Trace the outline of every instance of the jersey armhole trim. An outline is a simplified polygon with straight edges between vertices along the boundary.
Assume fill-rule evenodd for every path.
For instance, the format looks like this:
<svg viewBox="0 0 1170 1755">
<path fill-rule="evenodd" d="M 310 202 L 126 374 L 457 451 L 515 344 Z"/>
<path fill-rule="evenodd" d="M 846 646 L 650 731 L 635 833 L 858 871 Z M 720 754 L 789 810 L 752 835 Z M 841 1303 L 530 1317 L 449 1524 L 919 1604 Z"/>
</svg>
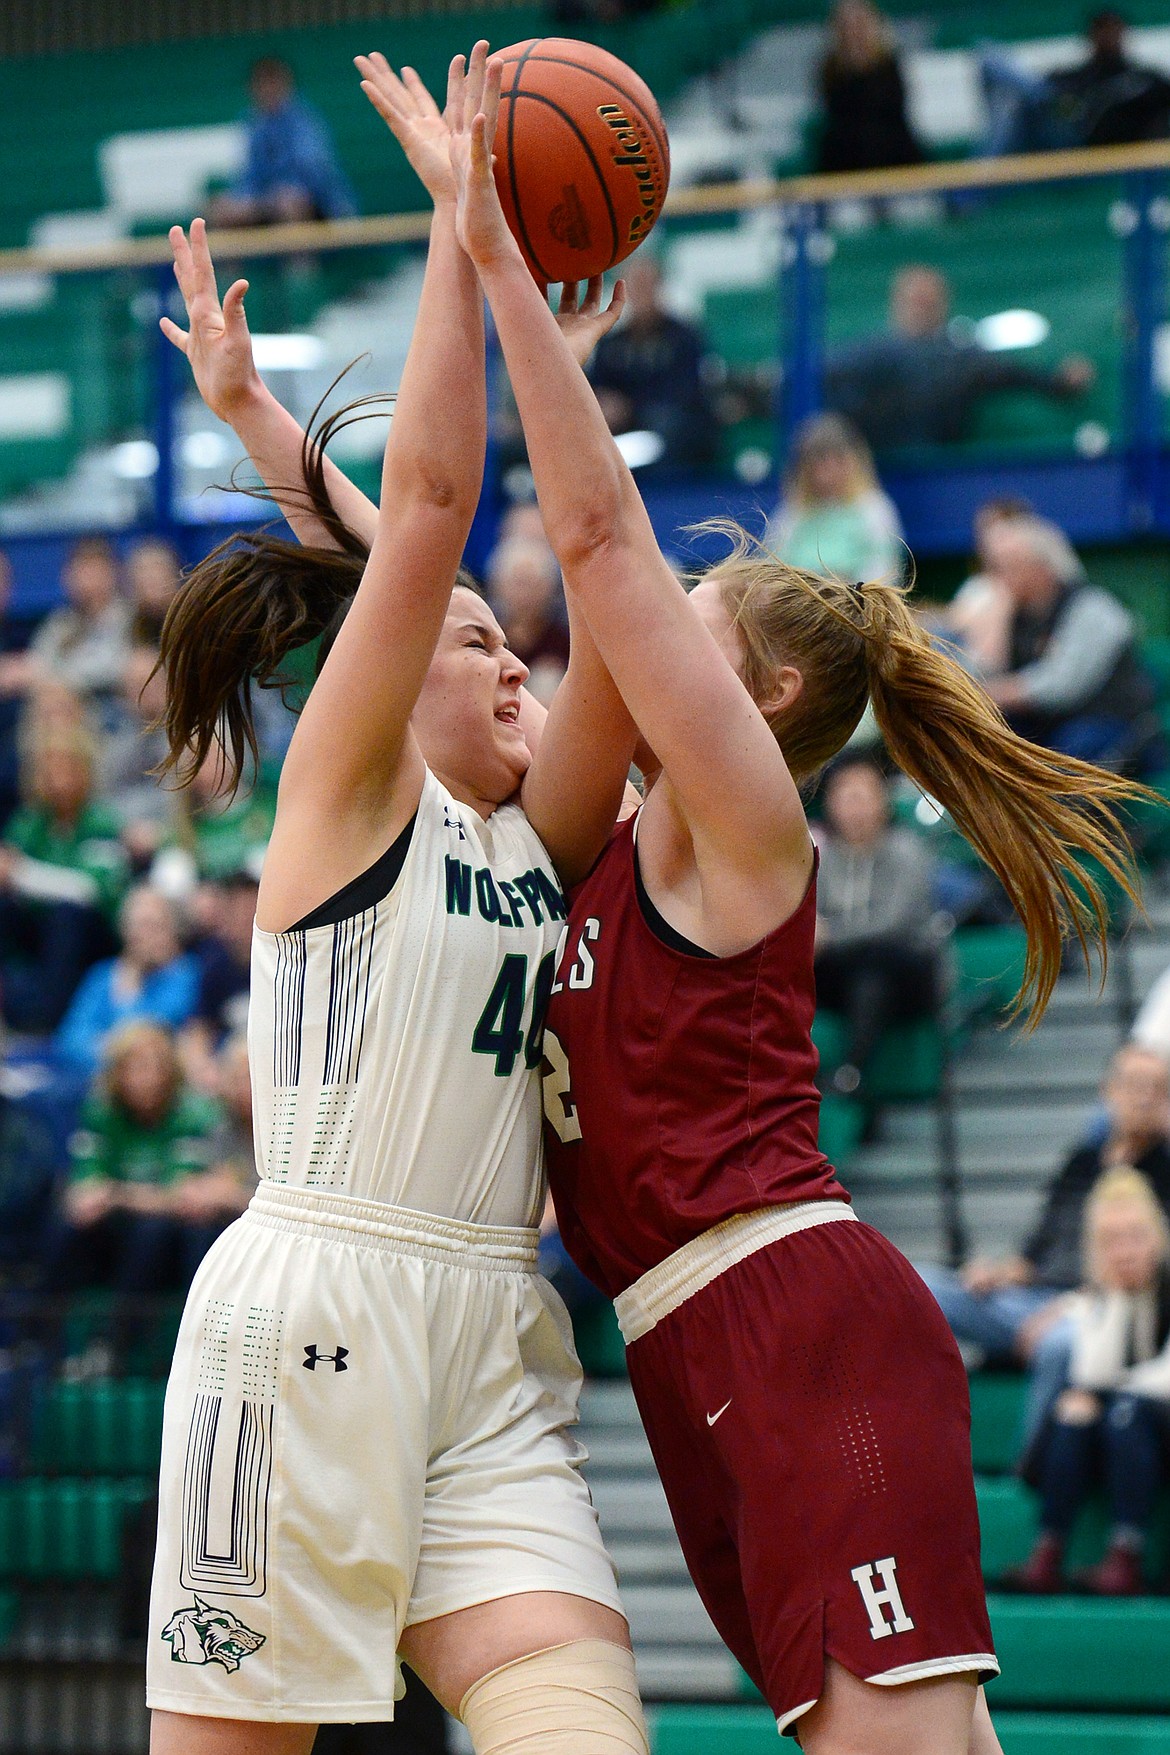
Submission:
<svg viewBox="0 0 1170 1755">
<path fill-rule="evenodd" d="M 339 923 L 370 908 L 386 898 L 400 877 L 410 846 L 418 815 L 417 810 L 394 842 L 370 867 L 343 886 L 331 897 L 297 921 L 288 931 L 301 931 Z"/>
</svg>

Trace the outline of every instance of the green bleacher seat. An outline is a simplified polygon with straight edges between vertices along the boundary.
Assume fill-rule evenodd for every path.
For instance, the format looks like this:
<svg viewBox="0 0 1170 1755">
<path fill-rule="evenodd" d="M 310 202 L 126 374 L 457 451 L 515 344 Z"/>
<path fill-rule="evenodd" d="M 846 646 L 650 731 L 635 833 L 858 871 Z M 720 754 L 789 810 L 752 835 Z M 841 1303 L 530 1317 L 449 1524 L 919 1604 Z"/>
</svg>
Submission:
<svg viewBox="0 0 1170 1755">
<path fill-rule="evenodd" d="M 1082 1597 L 1026 1598 L 992 1593 L 990 1600 L 992 1625 L 1003 1674 L 988 1687 L 993 1713 L 998 1706 L 1041 1706 L 1063 1711 L 1076 1708 L 1170 1711 L 1170 1600 L 1155 1598 L 1107 1600 Z"/>
<path fill-rule="evenodd" d="M 970 1378 L 973 1465 L 977 1473 L 1000 1474 L 1012 1470 L 1019 1452 L 1021 1425 L 1027 1380 L 1023 1372 L 977 1372 Z"/>
<path fill-rule="evenodd" d="M 1006 1711 L 995 1713 L 995 1726 L 1006 1755 L 1170 1755 L 1170 1720 L 1160 1717 Z M 648 1712 L 652 1755 L 773 1755 L 778 1746 L 774 1719 L 764 1706 L 652 1706 Z"/>
<path fill-rule="evenodd" d="M 574 1332 L 577 1349 L 586 1376 L 604 1378 L 624 1377 L 627 1371 L 624 1344 L 612 1304 L 607 1299 L 578 1312 L 574 1319 Z"/>
<path fill-rule="evenodd" d="M 0 1578 L 32 1582 L 116 1578 L 119 1570 L 123 1521 L 127 1512 L 148 1499 L 154 1484 L 145 1480 L 29 1479 L 0 1483 Z"/>
<path fill-rule="evenodd" d="M 47 1473 L 67 1475 L 151 1475 L 158 1468 L 165 1383 L 157 1379 L 101 1379 L 91 1382 L 54 1385 L 37 1414 L 31 1460 L 34 1469 Z"/>
</svg>

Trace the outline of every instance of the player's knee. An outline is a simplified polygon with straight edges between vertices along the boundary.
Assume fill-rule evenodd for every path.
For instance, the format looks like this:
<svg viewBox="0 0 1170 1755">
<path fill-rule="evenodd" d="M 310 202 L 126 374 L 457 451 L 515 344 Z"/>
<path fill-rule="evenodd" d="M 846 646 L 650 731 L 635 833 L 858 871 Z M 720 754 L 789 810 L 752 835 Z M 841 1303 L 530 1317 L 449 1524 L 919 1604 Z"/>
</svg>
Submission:
<svg viewBox="0 0 1170 1755">
<path fill-rule="evenodd" d="M 476 1755 L 586 1755 L 648 1755 L 648 1740 L 631 1651 L 606 1640 L 576 1641 L 518 1659 L 488 1674 L 469 1689 L 460 1704 L 460 1717 L 471 1736 Z"/>
</svg>

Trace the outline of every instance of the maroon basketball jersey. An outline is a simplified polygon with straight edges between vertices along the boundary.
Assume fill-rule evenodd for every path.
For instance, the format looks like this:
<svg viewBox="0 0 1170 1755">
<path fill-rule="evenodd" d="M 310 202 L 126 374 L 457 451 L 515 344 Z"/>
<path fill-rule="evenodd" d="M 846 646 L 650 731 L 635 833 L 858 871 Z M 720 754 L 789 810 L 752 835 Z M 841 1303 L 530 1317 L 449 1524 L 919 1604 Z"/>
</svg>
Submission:
<svg viewBox="0 0 1170 1755">
<path fill-rule="evenodd" d="M 692 1238 L 737 1214 L 774 1204 L 847 1196 L 818 1147 L 817 1057 L 810 1036 L 814 1012 L 815 878 L 794 915 L 754 947 L 731 957 L 712 959 L 670 947 L 649 927 L 637 894 L 633 819 L 620 826 L 602 858 L 575 894 L 549 1010 L 545 1042 L 545 1132 L 550 1178 L 564 1245 L 583 1272 L 613 1297 Z"/>
</svg>

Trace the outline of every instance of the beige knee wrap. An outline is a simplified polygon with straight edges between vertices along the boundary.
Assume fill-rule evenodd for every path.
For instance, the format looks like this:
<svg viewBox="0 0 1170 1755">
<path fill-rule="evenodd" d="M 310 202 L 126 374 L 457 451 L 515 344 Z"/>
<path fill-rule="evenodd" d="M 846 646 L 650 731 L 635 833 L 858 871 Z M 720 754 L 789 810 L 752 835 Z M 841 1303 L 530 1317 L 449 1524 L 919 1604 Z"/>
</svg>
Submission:
<svg viewBox="0 0 1170 1755">
<path fill-rule="evenodd" d="M 518 1659 L 486 1675 L 469 1689 L 461 1702 L 459 1715 L 469 1732 L 477 1755 L 648 1755 L 649 1745 L 631 1652 L 611 1642 L 597 1639 L 571 1642 Z"/>
</svg>

